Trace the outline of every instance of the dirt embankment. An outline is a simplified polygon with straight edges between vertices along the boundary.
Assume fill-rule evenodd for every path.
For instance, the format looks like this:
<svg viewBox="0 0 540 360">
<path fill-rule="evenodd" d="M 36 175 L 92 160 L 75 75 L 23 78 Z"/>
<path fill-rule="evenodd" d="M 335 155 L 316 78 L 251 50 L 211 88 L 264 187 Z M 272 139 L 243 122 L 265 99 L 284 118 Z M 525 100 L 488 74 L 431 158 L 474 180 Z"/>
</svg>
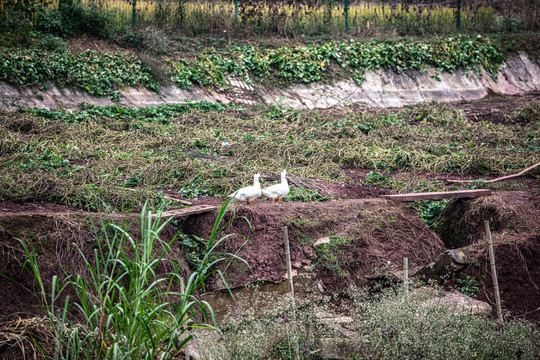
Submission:
<svg viewBox="0 0 540 360">
<path fill-rule="evenodd" d="M 83 262 L 78 249 L 82 251 L 89 260 L 93 259 L 93 250 L 97 248 L 100 237 L 94 230 L 112 221 L 109 219 L 101 220 L 87 216 L 65 206 L 47 203 L 33 204 L 34 203 L 20 204 L 8 201 L 0 203 L 0 320 L 19 317 L 23 318 L 44 314 L 46 310 L 42 305 L 42 296 L 39 285 L 30 267 L 26 262 L 28 258 L 22 246 L 21 241 L 34 249 L 46 292 L 50 292 L 54 275 L 61 279 L 69 275 L 81 275 L 85 281 L 90 280 L 88 266 Z M 128 215 L 123 219 L 115 219 L 114 222 L 124 228 L 136 239 L 140 238 L 140 219 Z M 187 276 L 189 272 L 182 250 L 176 246 L 166 256 L 180 264 L 180 271 Z M 170 241 L 175 235 L 175 229 L 169 224 L 162 233 L 161 240 Z M 157 269 L 158 274 L 173 270 L 171 263 L 161 262 Z M 71 289 L 67 288 L 63 295 L 73 295 Z M 63 304 L 64 297 L 57 301 Z"/>
<path fill-rule="evenodd" d="M 540 279 L 540 198 L 534 192 L 514 191 L 499 191 L 492 196 L 469 200 L 460 200 L 450 203 L 444 214 L 446 221 L 441 226 L 442 241 L 425 225 L 409 206 L 377 198 L 349 199 L 318 203 L 273 203 L 260 199 L 250 206 L 235 204 L 226 214 L 221 235 L 236 234 L 225 241 L 219 250 L 237 255 L 248 261 L 251 267 L 244 272 L 232 265 L 222 268 L 231 286 L 243 285 L 254 280 L 282 280 L 286 274 L 282 227 L 287 225 L 294 273 L 310 276 L 331 294 L 353 285 L 364 285 L 366 276 L 401 270 L 403 257 L 408 257 L 410 266 L 415 267 L 428 263 L 448 248 L 468 246 L 474 263 L 456 277 L 474 276 L 480 289 L 479 299 L 493 303 L 491 278 L 486 246 L 483 240 L 483 220 L 491 220 L 503 306 L 513 317 L 522 317 L 539 322 Z M 96 246 L 96 236 L 92 229 L 90 219 L 79 213 L 70 213 L 71 209 L 52 204 L 19 204 L 5 202 L 0 204 L 0 213 L 9 214 L 0 218 L 0 286 L 3 300 L 0 304 L 0 314 L 24 317 L 42 313 L 39 288 L 28 267 L 23 270 L 26 256 L 17 238 L 35 246 L 46 288 L 50 290 L 52 275 L 75 274 L 85 276 L 87 270 L 78 259 L 76 245 L 86 253 Z M 189 216 L 175 223 L 186 234 L 208 238 L 216 217 L 215 212 Z M 193 267 L 193 260 L 186 256 L 186 250 L 176 243 L 168 257 L 180 263 L 186 276 Z M 162 235 L 162 240 L 170 240 L 175 236 L 176 228 L 169 226 Z M 130 227 L 135 236 L 140 227 L 136 219 L 130 218 Z M 219 288 L 222 284 L 215 277 L 207 290 Z M 459 287 L 454 278 L 444 285 Z M 207 199 L 206 202 L 218 203 L 219 199 Z M 61 216 L 50 216 L 54 212 L 61 212 Z"/>
<path fill-rule="evenodd" d="M 540 196 L 532 192 L 520 191 L 501 191 L 491 196 L 470 200 L 458 200 L 449 204 L 443 213 L 444 222 L 440 226 L 441 238 L 448 248 L 469 247 L 473 265 L 468 267 L 459 277 L 474 276 L 481 290 L 479 298 L 494 305 L 493 285 L 485 236 L 484 220 L 489 220 L 494 244 L 497 270 L 503 308 L 509 311 L 511 317 L 522 317 L 540 324 Z M 446 285 L 456 285 L 455 279 L 448 281 Z"/>
<path fill-rule="evenodd" d="M 329 289 L 343 289 L 352 284 L 362 285 L 365 276 L 402 268 L 403 257 L 409 257 L 410 263 L 420 265 L 428 262 L 445 249 L 442 243 L 426 226 L 412 210 L 404 205 L 380 199 L 354 199 L 317 203 L 275 203 L 260 201 L 250 206 L 238 205 L 226 215 L 225 222 L 237 218 L 225 227 L 222 234 L 238 234 L 224 245 L 222 251 L 236 254 L 249 262 L 251 269 L 244 273 L 233 267 L 227 270 L 232 285 L 240 285 L 258 279 L 281 280 L 286 274 L 282 227 L 287 226 L 288 230 L 293 268 L 298 273 L 311 273 Z M 208 239 L 216 214 L 205 214 L 186 219 L 182 229 L 187 233 Z M 325 238 L 328 243 L 315 247 L 316 242 Z"/>
<path fill-rule="evenodd" d="M 288 107 L 296 109 L 321 109 L 353 105 L 368 108 L 391 108 L 431 102 L 443 102 L 476 101 L 484 98 L 490 93 L 505 95 L 520 95 L 540 91 L 540 65 L 523 54 L 506 59 L 505 64 L 499 68 L 496 82 L 487 73 L 477 74 L 471 71 L 459 70 L 454 74 L 446 73 L 438 74 L 433 68 L 426 72 L 410 71 L 398 74 L 390 70 L 382 70 L 366 71 L 364 83 L 358 84 L 350 78 L 331 84 L 316 82 L 309 84 L 297 84 L 283 89 L 259 85 L 253 86 L 238 78 L 228 78 L 226 82 L 226 90 L 216 92 L 202 87 L 194 87 L 188 91 L 182 90 L 174 86 L 162 86 L 159 94 L 145 88 L 127 88 L 120 90 L 119 104 L 124 106 L 143 107 L 185 102 L 190 100 L 220 102 L 225 103 L 234 102 L 246 105 L 254 105 L 258 103 Z M 106 106 L 114 104 L 108 97 L 96 97 L 77 89 L 60 89 L 54 86 L 47 90 L 42 91 L 37 89 L 18 89 L 6 83 L 0 83 L 0 98 L 5 99 L 0 105 L 0 109 L 14 109 L 21 105 L 39 108 L 55 109 L 62 108 L 72 110 L 78 109 L 82 102 L 100 106 Z"/>
</svg>

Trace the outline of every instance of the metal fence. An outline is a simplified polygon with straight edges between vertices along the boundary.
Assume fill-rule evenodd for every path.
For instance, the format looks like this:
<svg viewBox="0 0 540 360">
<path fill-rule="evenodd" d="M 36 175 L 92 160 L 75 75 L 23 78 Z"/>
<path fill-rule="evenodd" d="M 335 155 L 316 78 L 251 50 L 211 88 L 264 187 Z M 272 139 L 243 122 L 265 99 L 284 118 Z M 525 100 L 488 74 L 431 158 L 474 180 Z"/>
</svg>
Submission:
<svg viewBox="0 0 540 360">
<path fill-rule="evenodd" d="M 179 28 L 189 35 L 208 34 L 223 34 L 231 31 L 257 34 L 264 33 L 276 33 L 288 35 L 332 33 L 348 33 L 357 34 L 374 32 L 380 30 L 388 30 L 403 34 L 447 33 L 457 31 L 477 31 L 481 32 L 510 31 L 519 29 L 532 30 L 539 30 L 539 0 L 516 0 L 512 1 L 496 0 L 364 0 L 360 1 L 356 0 L 75 0 L 95 8 L 109 12 L 113 15 L 118 26 L 141 27 L 145 26 L 170 27 Z M 57 7 L 59 2 L 71 0 L 0 0 L 0 9 L 3 3 L 22 1 L 41 7 Z"/>
</svg>

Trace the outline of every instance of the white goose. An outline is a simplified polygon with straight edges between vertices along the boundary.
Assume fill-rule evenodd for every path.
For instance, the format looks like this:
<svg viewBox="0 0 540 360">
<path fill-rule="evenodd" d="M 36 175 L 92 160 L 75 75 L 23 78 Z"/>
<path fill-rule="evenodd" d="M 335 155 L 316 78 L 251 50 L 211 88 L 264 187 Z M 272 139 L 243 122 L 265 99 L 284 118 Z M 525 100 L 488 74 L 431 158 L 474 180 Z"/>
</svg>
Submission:
<svg viewBox="0 0 540 360">
<path fill-rule="evenodd" d="M 262 190 L 262 193 L 267 197 L 275 201 L 280 202 L 283 197 L 287 196 L 290 190 L 288 184 L 286 177 L 286 170 L 281 171 L 281 183 L 274 185 L 268 187 Z"/>
<path fill-rule="evenodd" d="M 259 181 L 260 174 L 258 173 L 254 175 L 254 185 L 242 188 L 236 191 L 232 194 L 228 195 L 228 197 L 233 198 L 238 201 L 246 201 L 248 205 L 253 200 L 261 196 L 261 189 Z"/>
</svg>

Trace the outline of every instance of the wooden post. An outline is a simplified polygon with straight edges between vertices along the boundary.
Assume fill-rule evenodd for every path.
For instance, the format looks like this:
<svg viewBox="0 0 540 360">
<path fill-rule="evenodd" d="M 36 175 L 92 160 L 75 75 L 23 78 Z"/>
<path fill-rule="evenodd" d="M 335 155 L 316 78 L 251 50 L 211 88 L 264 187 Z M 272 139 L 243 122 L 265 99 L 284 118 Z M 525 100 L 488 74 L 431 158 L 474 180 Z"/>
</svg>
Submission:
<svg viewBox="0 0 540 360">
<path fill-rule="evenodd" d="M 189 336 L 189 330 L 187 330 L 187 324 L 184 316 L 183 321 L 183 327 L 185 331 L 184 335 L 181 337 L 184 338 L 188 336 Z M 190 360 L 189 349 L 188 344 L 190 343 L 187 343 L 184 348 L 185 355 L 185 359 L 188 360 Z M 185 295 L 185 293 L 184 282 L 182 278 L 180 278 L 180 290 L 181 294 Z"/>
<path fill-rule="evenodd" d="M 285 252 L 287 271 L 287 275 L 289 283 L 290 291 L 294 300 L 294 288 L 293 284 L 292 273 L 291 258 L 289 244 L 288 229 L 285 225 L 282 229 L 284 240 L 285 248 Z"/>
<path fill-rule="evenodd" d="M 457 0 L 457 15 L 456 24 L 457 30 L 460 30 L 461 28 L 461 0 Z"/>
<path fill-rule="evenodd" d="M 345 0 L 345 23 L 346 31 L 348 34 L 349 30 L 349 0 Z"/>
<path fill-rule="evenodd" d="M 404 292 L 407 297 L 408 293 L 408 258 L 406 257 L 404 257 L 404 271 L 403 276 L 404 288 Z"/>
<path fill-rule="evenodd" d="M 292 274 L 291 257 L 290 252 L 289 241 L 288 230 L 287 226 L 283 226 L 282 231 L 284 239 L 287 274 L 291 296 L 291 307 L 295 329 L 297 325 L 295 306 L 294 288 Z M 295 338 L 295 358 L 298 360 L 299 358 L 299 347 L 298 340 L 299 339 Z"/>
<path fill-rule="evenodd" d="M 495 258 L 493 244 L 490 229 L 489 222 L 487 219 L 485 222 L 485 228 L 488 244 L 489 256 L 494 289 L 496 305 L 497 313 L 499 322 L 503 325 L 503 320 L 502 313 L 500 295 L 498 281 L 496 269 Z"/>
</svg>

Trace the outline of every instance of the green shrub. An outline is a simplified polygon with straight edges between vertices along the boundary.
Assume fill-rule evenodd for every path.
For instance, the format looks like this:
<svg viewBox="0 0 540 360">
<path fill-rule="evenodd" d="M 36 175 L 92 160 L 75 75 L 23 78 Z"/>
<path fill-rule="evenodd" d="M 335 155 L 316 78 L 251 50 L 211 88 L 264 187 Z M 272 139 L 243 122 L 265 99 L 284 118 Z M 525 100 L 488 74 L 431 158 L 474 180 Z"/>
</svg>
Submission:
<svg viewBox="0 0 540 360">
<path fill-rule="evenodd" d="M 144 207 L 141 213 L 141 234 L 139 239 L 128 232 L 129 225 L 103 221 L 96 228 L 96 238 L 90 241 L 93 246 L 92 252 L 75 244 L 80 260 L 88 269 L 86 274 L 70 274 L 70 269 L 64 269 L 67 273 L 62 281 L 59 276 L 53 276 L 51 289 L 45 289 L 37 256 L 33 247 L 21 241 L 27 256 L 29 265 L 40 287 L 41 299 L 46 310 L 54 337 L 54 350 L 47 354 L 44 347 L 39 346 L 39 353 L 47 358 L 68 359 L 177 359 L 180 350 L 191 340 L 193 335 L 187 333 L 187 323 L 193 329 L 215 329 L 215 317 L 211 306 L 197 296 L 205 287 L 205 283 L 212 274 L 219 275 L 228 289 L 223 273 L 215 268 L 217 264 L 234 258 L 235 264 L 249 266 L 246 261 L 235 255 L 216 253 L 215 248 L 231 235 L 220 237 L 219 227 L 229 204 L 230 200 L 223 203 L 217 217 L 211 234 L 201 256 L 200 267 L 188 277 L 182 278 L 179 272 L 179 264 L 170 257 L 171 247 L 175 239 L 168 243 L 159 238 L 160 234 L 172 217 L 162 223 L 162 209 L 154 215 Z M 186 285 L 182 292 L 173 289 L 182 288 L 180 284 Z M 72 296 L 65 296 L 68 288 Z M 64 299 L 64 303 L 60 305 L 60 299 Z"/>
<path fill-rule="evenodd" d="M 454 315 L 456 308 L 438 301 L 440 295 L 430 288 L 421 288 L 410 292 L 407 297 L 401 292 L 388 291 L 375 298 L 363 291 L 354 295 L 353 317 L 363 320 L 355 330 L 368 336 L 363 355 L 367 358 L 378 359 L 400 358 L 405 359 L 464 359 L 468 358 L 501 359 L 534 359 L 539 351 L 540 335 L 532 323 L 521 321 L 506 322 L 504 332 L 500 330 L 497 322 L 488 316 L 474 315 Z"/>
<path fill-rule="evenodd" d="M 370 171 L 367 175 L 364 181 L 365 185 L 369 187 L 378 186 L 384 188 L 388 188 L 390 185 L 393 179 L 392 177 L 386 174 L 378 172 L 379 171 Z"/>
<path fill-rule="evenodd" d="M 212 51 L 203 54 L 197 59 L 193 61 L 184 60 L 171 62 L 172 68 L 172 81 L 182 88 L 187 90 L 192 84 L 218 87 L 224 85 L 226 76 L 242 77 L 249 82 L 254 78 L 261 80 L 275 80 L 280 83 L 309 83 L 320 80 L 322 76 L 334 63 L 340 67 L 351 69 L 357 82 L 361 82 L 363 71 L 382 68 L 393 70 L 399 73 L 409 70 L 424 70 L 431 67 L 440 72 L 454 72 L 460 68 L 479 71 L 484 67 L 494 78 L 503 57 L 497 46 L 488 39 L 481 36 L 473 37 L 459 35 L 414 42 L 408 39 L 401 39 L 396 41 L 346 42 L 304 46 L 295 48 L 285 47 L 274 49 L 259 50 L 252 46 L 236 47 L 228 52 L 222 54 Z"/>
<path fill-rule="evenodd" d="M 125 57 L 119 54 L 98 53 L 90 50 L 77 54 L 73 54 L 66 52 L 49 52 L 36 49 L 16 50 L 0 48 L 0 80 L 17 85 L 30 86 L 47 86 L 49 82 L 62 87 L 69 86 L 79 88 L 91 94 L 99 96 L 108 96 L 114 100 L 118 100 L 117 89 L 124 86 L 142 85 L 158 92 L 158 85 L 153 81 L 148 68 L 143 67 L 140 60 L 135 57 Z"/>
<path fill-rule="evenodd" d="M 3 36 L 0 39 L 0 45 L 9 46 L 16 46 L 27 45 L 30 41 L 30 33 L 32 29 L 31 13 L 24 7 L 22 2 L 16 2 L 14 3 L 8 2 L 5 8 L 0 8 L 0 32 Z"/>
<path fill-rule="evenodd" d="M 411 206 L 417 210 L 419 215 L 424 222 L 431 228 L 435 228 L 437 221 L 445 207 L 451 199 L 445 199 L 443 200 L 426 200 L 418 201 L 414 202 Z"/>
<path fill-rule="evenodd" d="M 91 4 L 85 4 L 71 0 L 61 0 L 56 8 L 40 8 L 36 15 L 35 26 L 36 30 L 46 33 L 64 37 L 80 36 L 85 34 L 101 38 L 110 38 L 114 33 L 114 16 L 110 13 L 106 11 L 98 9 Z"/>
<path fill-rule="evenodd" d="M 48 34 L 42 37 L 39 46 L 40 49 L 51 52 L 55 51 L 64 52 L 66 49 L 66 44 L 63 39 L 57 36 Z"/>
</svg>

